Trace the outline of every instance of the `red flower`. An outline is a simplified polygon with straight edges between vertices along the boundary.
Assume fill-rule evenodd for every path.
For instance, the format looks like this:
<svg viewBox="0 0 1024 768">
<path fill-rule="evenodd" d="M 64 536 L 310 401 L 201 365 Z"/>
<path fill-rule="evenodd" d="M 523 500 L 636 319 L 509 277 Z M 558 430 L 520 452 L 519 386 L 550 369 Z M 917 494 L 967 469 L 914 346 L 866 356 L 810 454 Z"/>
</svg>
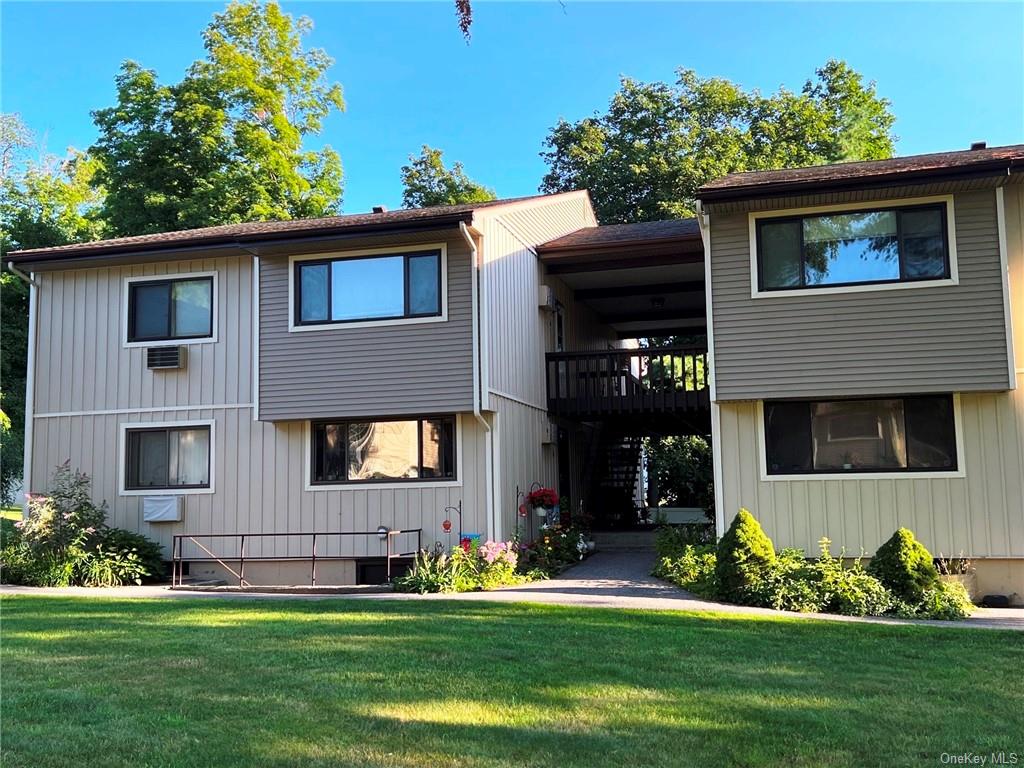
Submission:
<svg viewBox="0 0 1024 768">
<path fill-rule="evenodd" d="M 554 489 L 548 488 L 541 488 L 531 492 L 527 496 L 527 502 L 534 507 L 553 507 L 557 505 L 559 501 L 558 493 Z"/>
<path fill-rule="evenodd" d="M 460 545 L 465 552 L 469 553 L 471 549 L 471 540 L 469 537 L 465 537 L 460 540 Z"/>
</svg>

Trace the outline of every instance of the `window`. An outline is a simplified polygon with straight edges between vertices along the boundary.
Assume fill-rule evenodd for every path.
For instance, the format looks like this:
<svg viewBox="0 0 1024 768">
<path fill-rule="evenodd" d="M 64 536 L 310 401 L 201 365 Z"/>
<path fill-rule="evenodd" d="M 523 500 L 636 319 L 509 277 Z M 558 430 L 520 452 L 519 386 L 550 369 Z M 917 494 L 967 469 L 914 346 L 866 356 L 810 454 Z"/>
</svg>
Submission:
<svg viewBox="0 0 1024 768">
<path fill-rule="evenodd" d="M 953 400 L 951 395 L 940 395 L 856 400 L 766 402 L 764 408 L 767 474 L 798 474 L 858 472 L 953 471 L 957 470 L 957 457 Z"/>
<path fill-rule="evenodd" d="M 302 261 L 295 264 L 296 305 L 295 310 L 295 325 L 351 322 L 356 321 L 435 317 L 442 315 L 442 260 L 440 251 L 421 252 L 319 261 Z"/>
<path fill-rule="evenodd" d="M 760 289 L 766 291 L 876 283 L 906 282 L 950 278 L 946 204 L 941 204 L 780 218 L 757 219 L 758 280 Z"/>
<path fill-rule="evenodd" d="M 444 416 L 410 420 L 317 422 L 312 425 L 312 484 L 323 484 L 371 482 L 401 482 L 419 480 L 451 480 L 455 478 L 455 417 Z"/>
<path fill-rule="evenodd" d="M 128 286 L 128 342 L 149 342 L 211 338 L 213 334 L 213 301 L 214 289 L 212 276 L 189 278 L 129 281 Z"/>
<path fill-rule="evenodd" d="M 179 427 L 130 428 L 126 430 L 126 490 L 190 489 L 210 487 L 211 430 L 209 426 L 184 425 Z"/>
</svg>

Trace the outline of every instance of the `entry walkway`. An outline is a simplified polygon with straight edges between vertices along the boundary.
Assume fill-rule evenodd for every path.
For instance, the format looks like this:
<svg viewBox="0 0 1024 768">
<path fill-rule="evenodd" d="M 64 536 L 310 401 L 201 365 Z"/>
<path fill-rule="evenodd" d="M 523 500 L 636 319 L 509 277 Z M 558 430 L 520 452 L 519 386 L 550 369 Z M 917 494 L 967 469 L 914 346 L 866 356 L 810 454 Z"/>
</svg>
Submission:
<svg viewBox="0 0 1024 768">
<path fill-rule="evenodd" d="M 740 606 L 703 600 L 673 585 L 650 576 L 655 556 L 649 552 L 609 552 L 597 553 L 553 579 L 485 592 L 417 595 L 385 592 L 333 595 L 327 588 L 313 593 L 307 588 L 300 594 L 225 592 L 171 590 L 164 586 L 105 588 L 60 588 L 0 587 L 0 595 L 21 594 L 108 598 L 169 598 L 322 600 L 340 598 L 356 600 L 436 600 L 488 602 L 527 602 L 557 605 L 656 610 L 694 611 L 766 617 L 894 624 L 924 624 L 942 627 L 967 627 L 1024 631 L 1024 609 L 978 609 L 971 618 L 963 621 L 911 621 L 881 617 L 851 617 L 826 614 L 803 614 Z"/>
</svg>

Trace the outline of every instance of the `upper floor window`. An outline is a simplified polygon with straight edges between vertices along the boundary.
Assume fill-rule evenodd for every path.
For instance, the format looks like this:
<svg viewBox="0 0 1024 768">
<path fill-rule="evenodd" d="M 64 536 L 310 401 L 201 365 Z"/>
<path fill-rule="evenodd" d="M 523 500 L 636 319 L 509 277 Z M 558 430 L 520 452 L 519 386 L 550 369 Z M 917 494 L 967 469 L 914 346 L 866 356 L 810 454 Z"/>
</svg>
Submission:
<svg viewBox="0 0 1024 768">
<path fill-rule="evenodd" d="M 406 420 L 318 422 L 312 425 L 312 483 L 317 484 L 427 480 L 451 480 L 455 478 L 455 418 L 451 416 Z"/>
<path fill-rule="evenodd" d="M 774 475 L 827 473 L 957 471 L 956 432 L 952 395 L 923 396 L 825 401 L 788 401 L 766 402 L 764 406 L 764 424 L 767 474 Z"/>
<path fill-rule="evenodd" d="M 211 338 L 213 334 L 213 310 L 214 278 L 209 275 L 194 277 L 133 280 L 128 282 L 127 342 L 149 342 Z"/>
<path fill-rule="evenodd" d="M 885 208 L 774 218 L 757 218 L 757 262 L 759 287 L 763 292 L 832 286 L 919 281 L 951 278 L 946 204 L 939 203 L 911 207 Z"/>
<path fill-rule="evenodd" d="M 436 317 L 442 315 L 442 259 L 440 250 L 296 262 L 294 324 L 299 325 Z"/>
</svg>

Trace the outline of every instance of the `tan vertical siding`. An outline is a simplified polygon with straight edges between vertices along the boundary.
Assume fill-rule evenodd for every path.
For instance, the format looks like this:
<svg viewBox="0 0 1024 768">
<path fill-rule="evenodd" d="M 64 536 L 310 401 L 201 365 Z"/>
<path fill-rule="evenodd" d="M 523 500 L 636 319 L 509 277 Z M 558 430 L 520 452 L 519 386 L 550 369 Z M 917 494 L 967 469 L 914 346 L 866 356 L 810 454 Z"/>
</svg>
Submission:
<svg viewBox="0 0 1024 768">
<path fill-rule="evenodd" d="M 408 488 L 355 487 L 338 490 L 306 490 L 307 432 L 306 422 L 255 423 L 250 408 L 238 408 L 43 418 L 36 418 L 32 476 L 42 480 L 33 486 L 41 490 L 54 467 L 67 460 L 93 477 L 93 498 L 109 503 L 109 524 L 141 532 L 169 549 L 172 534 L 373 530 L 382 524 L 392 528 L 424 528 L 424 546 L 447 541 L 442 529 L 445 508 L 462 502 L 464 530 L 486 533 L 483 430 L 469 417 L 460 419 L 461 471 L 457 486 L 424 484 Z M 142 519 L 142 496 L 120 496 L 120 468 L 125 462 L 119 444 L 121 424 L 174 421 L 185 423 L 202 419 L 214 419 L 214 493 L 184 495 L 184 520 L 180 523 L 145 523 Z M 296 536 L 246 544 L 250 555 L 276 556 L 309 554 L 309 541 Z M 324 555 L 371 556 L 381 554 L 375 537 L 318 542 L 318 552 Z"/>
<path fill-rule="evenodd" d="M 722 400 L 762 397 L 847 396 L 898 393 L 1001 390 L 1009 387 L 994 189 L 955 193 L 954 202 L 959 285 L 808 295 L 752 298 L 748 216 L 746 212 L 711 214 L 711 266 L 714 321 L 714 361 L 717 397 Z"/>
<path fill-rule="evenodd" d="M 763 444 L 757 430 L 757 402 L 721 403 L 723 486 L 720 500 L 727 525 L 741 506 L 754 512 L 777 547 L 799 547 L 815 553 L 820 538 L 826 536 L 850 555 L 871 554 L 900 526 L 910 527 L 932 552 L 953 556 L 962 553 L 972 557 L 1024 557 L 1024 393 L 1020 389 L 1007 393 L 965 393 L 960 396 L 965 477 L 946 478 L 914 478 L 825 479 L 761 480 Z"/>
<path fill-rule="evenodd" d="M 456 232 L 446 231 L 345 242 L 344 250 L 394 247 L 397 253 L 410 244 L 447 243 L 448 321 L 362 327 L 340 327 L 289 333 L 289 261 L 287 257 L 264 257 L 260 264 L 260 419 L 273 420 L 346 416 L 376 416 L 472 410 L 472 313 L 470 255 L 466 241 Z"/>
<path fill-rule="evenodd" d="M 39 273 L 39 281 L 34 410 L 36 414 L 250 403 L 252 399 L 251 308 L 252 259 L 236 257 Z M 123 326 L 126 277 L 158 277 L 170 273 L 217 272 L 217 341 L 189 344 L 186 370 L 150 371 L 146 366 L 146 347 L 125 348 L 126 330 Z"/>
</svg>

